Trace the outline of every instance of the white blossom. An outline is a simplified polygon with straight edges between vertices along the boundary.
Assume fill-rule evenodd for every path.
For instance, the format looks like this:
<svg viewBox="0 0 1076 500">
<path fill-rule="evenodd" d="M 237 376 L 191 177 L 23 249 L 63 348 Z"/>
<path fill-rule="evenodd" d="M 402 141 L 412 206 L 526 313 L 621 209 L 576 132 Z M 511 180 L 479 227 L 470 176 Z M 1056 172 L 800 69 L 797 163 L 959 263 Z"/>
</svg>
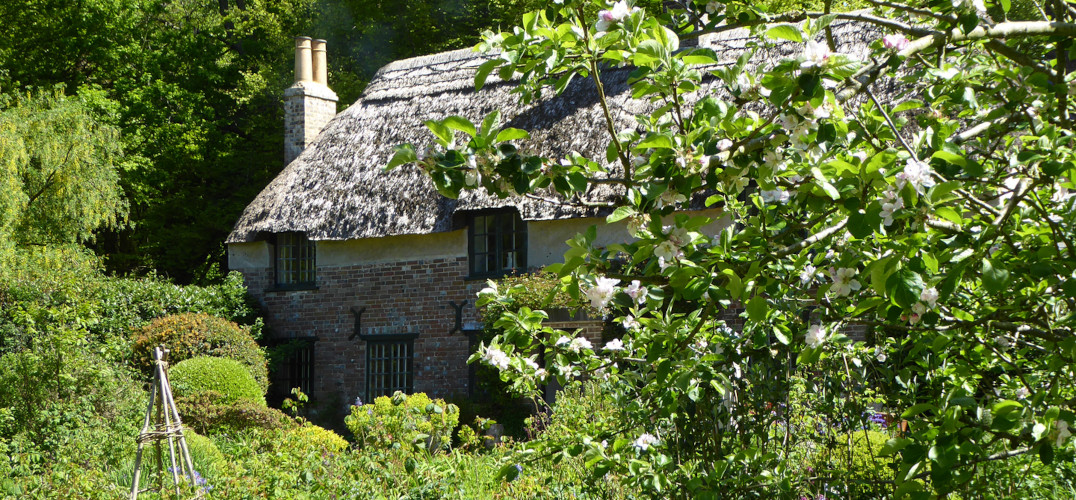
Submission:
<svg viewBox="0 0 1076 500">
<path fill-rule="evenodd" d="M 574 353 L 577 353 L 584 349 L 592 349 L 593 347 L 590 341 L 583 337 L 576 337 L 569 343 L 568 350 Z"/>
<path fill-rule="evenodd" d="M 789 192 L 779 188 L 774 190 L 764 190 L 760 191 L 760 197 L 764 203 L 776 203 L 783 204 L 788 202 L 790 198 Z"/>
<path fill-rule="evenodd" d="M 725 138 L 717 142 L 716 147 L 721 151 L 727 151 L 732 147 L 733 143 L 730 139 Z"/>
<path fill-rule="evenodd" d="M 566 336 L 560 336 L 556 342 L 555 341 L 555 346 L 558 347 L 563 347 L 568 345 L 571 341 L 571 339 Z"/>
<path fill-rule="evenodd" d="M 831 268 L 829 272 L 834 285 L 829 289 L 839 296 L 847 296 L 853 291 L 861 289 L 861 284 L 854 278 L 856 274 L 856 270 L 852 268 L 843 268 L 837 269 Z"/>
<path fill-rule="evenodd" d="M 633 280 L 629 286 L 625 288 L 625 292 L 630 296 L 635 303 L 640 304 L 645 302 L 647 293 L 647 289 L 641 286 L 641 282 L 638 280 Z"/>
<path fill-rule="evenodd" d="M 586 292 L 587 297 L 591 300 L 591 305 L 596 309 L 604 309 L 605 307 L 612 298 L 616 291 L 616 286 L 620 281 L 616 279 L 600 277 L 596 281 L 595 286 L 588 289 Z"/>
<path fill-rule="evenodd" d="M 890 186 L 883 195 L 882 209 L 880 214 L 884 219 L 883 221 L 885 226 L 890 226 L 893 222 L 893 214 L 897 211 L 903 208 L 903 199 L 896 188 Z"/>
<path fill-rule="evenodd" d="M 646 451 L 649 447 L 657 444 L 660 442 L 656 437 L 648 433 L 643 433 L 633 444 L 634 447 L 642 451 Z"/>
<path fill-rule="evenodd" d="M 724 5 L 716 1 L 709 1 L 705 7 L 705 11 L 709 14 L 715 14 L 719 12 L 724 9 Z"/>
<path fill-rule="evenodd" d="M 899 33 L 895 34 L 891 34 L 883 36 L 883 44 L 884 48 L 894 50 L 901 51 L 908 47 L 910 41 L 902 34 Z"/>
<path fill-rule="evenodd" d="M 691 240 L 689 233 L 685 228 L 677 227 L 668 232 L 667 230 L 668 240 L 678 247 L 682 247 L 689 243 Z"/>
<path fill-rule="evenodd" d="M 903 188 L 905 184 L 911 184 L 914 189 L 919 192 L 924 192 L 926 188 L 932 187 L 935 183 L 932 177 L 933 172 L 928 163 L 912 159 L 906 161 L 906 165 L 902 172 L 896 175 L 898 189 Z"/>
<path fill-rule="evenodd" d="M 671 241 L 667 240 L 657 245 L 654 250 L 654 255 L 667 262 L 670 262 L 675 259 L 678 255 L 682 255 L 682 253 L 676 245 Z"/>
<path fill-rule="evenodd" d="M 878 362 L 883 363 L 887 361 L 887 356 L 884 350 L 880 345 L 875 347 L 874 355 Z"/>
<path fill-rule="evenodd" d="M 931 308 L 934 308 L 939 297 L 939 294 L 935 287 L 931 287 L 922 291 L 920 298 L 921 301 Z"/>
<path fill-rule="evenodd" d="M 799 275 L 799 278 L 802 284 L 810 284 L 814 279 L 816 275 L 817 270 L 812 264 L 807 264 L 802 270 Z"/>
<path fill-rule="evenodd" d="M 623 351 L 625 348 L 621 339 L 613 339 L 604 346 L 604 350 L 611 351 Z"/>
<path fill-rule="evenodd" d="M 1025 387 L 1020 387 L 1015 393 L 1016 399 L 1027 399 L 1030 395 L 1030 390 Z"/>
<path fill-rule="evenodd" d="M 1068 438 L 1072 435 L 1067 421 L 1061 420 L 1057 420 L 1053 423 L 1056 429 L 1057 437 L 1056 435 L 1055 447 L 1061 447 Z"/>
<path fill-rule="evenodd" d="M 814 68 L 821 67 L 825 64 L 832 54 L 827 44 L 811 40 L 806 43 L 801 56 L 803 60 L 801 63 L 800 68 L 805 70 Z"/>
<path fill-rule="evenodd" d="M 659 196 L 659 208 L 664 206 L 680 204 L 687 201 L 686 196 L 678 193 L 674 190 L 668 189 Z"/>
<path fill-rule="evenodd" d="M 809 326 L 806 336 L 806 343 L 811 348 L 816 348 L 823 344 L 827 338 L 829 333 L 825 328 L 817 324 Z"/>
<path fill-rule="evenodd" d="M 613 4 L 612 8 L 608 10 L 601 10 L 599 13 L 599 20 L 596 27 L 598 31 L 608 31 L 609 27 L 622 21 L 631 14 L 639 10 L 637 7 L 629 9 L 625 0 L 621 0 Z"/>
<path fill-rule="evenodd" d="M 482 358 L 486 363 L 497 368 L 502 371 L 507 369 L 510 361 L 506 353 L 497 348 L 491 346 L 486 348 L 485 352 L 483 353 Z"/>
</svg>

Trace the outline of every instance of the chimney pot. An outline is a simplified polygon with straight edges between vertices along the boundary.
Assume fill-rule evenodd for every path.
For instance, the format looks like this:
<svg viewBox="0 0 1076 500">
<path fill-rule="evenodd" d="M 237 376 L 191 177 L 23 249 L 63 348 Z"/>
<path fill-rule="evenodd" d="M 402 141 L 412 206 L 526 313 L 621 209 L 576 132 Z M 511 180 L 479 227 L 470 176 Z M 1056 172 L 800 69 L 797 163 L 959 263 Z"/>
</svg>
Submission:
<svg viewBox="0 0 1076 500">
<path fill-rule="evenodd" d="M 300 36 L 295 38 L 295 83 L 313 81 L 312 57 L 311 52 L 311 37 Z"/>
<path fill-rule="evenodd" d="M 316 39 L 312 41 L 313 60 L 313 78 L 314 82 L 327 86 L 327 61 L 326 40 L 320 39 Z"/>
</svg>

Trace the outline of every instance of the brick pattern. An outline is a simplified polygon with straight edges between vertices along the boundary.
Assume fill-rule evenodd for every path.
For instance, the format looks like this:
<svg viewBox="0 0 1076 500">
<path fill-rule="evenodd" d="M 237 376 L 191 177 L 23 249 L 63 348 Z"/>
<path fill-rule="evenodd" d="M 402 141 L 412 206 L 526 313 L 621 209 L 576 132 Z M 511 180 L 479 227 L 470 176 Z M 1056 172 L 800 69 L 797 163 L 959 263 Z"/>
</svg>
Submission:
<svg viewBox="0 0 1076 500">
<path fill-rule="evenodd" d="M 284 103 L 285 115 L 285 166 L 293 160 L 309 145 L 336 114 L 337 101 L 309 94 L 301 89 L 286 94 Z"/>
<path fill-rule="evenodd" d="M 367 265 L 318 267 L 316 290 L 273 291 L 273 268 L 243 270 L 248 288 L 265 310 L 268 336 L 285 338 L 316 336 L 314 359 L 315 365 L 311 396 L 321 404 L 343 409 L 358 396 L 365 400 L 366 342 L 357 336 L 349 341 L 355 330 L 354 308 L 363 308 L 360 333 L 365 336 L 417 333 L 414 343 L 414 390 L 438 397 L 467 394 L 469 344 L 467 335 L 459 332 L 448 334 L 455 327 L 455 311 L 449 302 L 469 301 L 462 314 L 463 325 L 480 321 L 474 304 L 477 292 L 486 286 L 485 280 L 467 280 L 467 257 L 456 257 Z M 601 320 L 549 323 L 553 327 L 573 332 L 580 328 L 596 344 L 602 340 Z"/>
</svg>

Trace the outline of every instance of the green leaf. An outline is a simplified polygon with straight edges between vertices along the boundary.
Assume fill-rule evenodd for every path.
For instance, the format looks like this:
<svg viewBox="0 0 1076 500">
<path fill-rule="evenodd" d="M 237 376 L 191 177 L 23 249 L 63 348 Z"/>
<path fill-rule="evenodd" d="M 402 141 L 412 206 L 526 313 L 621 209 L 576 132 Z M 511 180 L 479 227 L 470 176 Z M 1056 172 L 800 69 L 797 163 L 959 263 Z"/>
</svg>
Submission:
<svg viewBox="0 0 1076 500">
<path fill-rule="evenodd" d="M 479 66 L 475 76 L 474 82 L 476 91 L 482 89 L 491 71 L 497 67 L 503 60 L 498 59 L 493 59 L 486 62 Z"/>
<path fill-rule="evenodd" d="M 791 24 L 780 24 L 772 27 L 765 32 L 766 36 L 773 39 L 780 39 L 787 40 L 799 43 L 803 43 L 804 41 L 803 35 L 799 27 Z"/>
<path fill-rule="evenodd" d="M 442 124 L 451 129 L 466 133 L 473 138 L 476 133 L 476 128 L 470 121 L 463 117 L 455 115 L 444 118 Z"/>
<path fill-rule="evenodd" d="M 669 136 L 654 134 L 652 134 L 642 140 L 638 145 L 639 148 L 660 148 L 671 149 L 675 147 L 673 141 Z"/>
<path fill-rule="evenodd" d="M 521 129 L 509 127 L 501 130 L 494 141 L 497 143 L 520 139 L 530 139 L 530 134 L 526 131 Z"/>
<path fill-rule="evenodd" d="M 768 308 L 766 299 L 761 296 L 756 295 L 747 304 L 746 308 L 750 319 L 754 321 L 761 321 L 765 319 Z"/>
<path fill-rule="evenodd" d="M 913 406 L 904 411 L 901 416 L 903 419 L 907 419 L 916 416 L 929 410 L 936 412 L 937 408 L 933 403 L 921 403 Z"/>
<path fill-rule="evenodd" d="M 417 153 L 413 145 L 409 144 L 402 144 L 395 147 L 395 153 L 383 170 L 389 171 L 398 166 L 416 162 L 418 159 Z"/>
<path fill-rule="evenodd" d="M 879 455 L 884 457 L 893 455 L 913 442 L 910 439 L 895 437 L 887 441 L 879 452 Z"/>
<path fill-rule="evenodd" d="M 611 214 L 607 216 L 606 223 L 613 223 L 634 215 L 637 213 L 635 208 L 630 206 L 620 206 Z"/>
<path fill-rule="evenodd" d="M 964 222 L 961 216 L 955 209 L 948 207 L 939 207 L 935 210 L 935 214 L 940 217 L 959 226 Z"/>
<path fill-rule="evenodd" d="M 916 109 L 920 108 L 923 104 L 920 100 L 911 99 L 900 103 L 890 112 L 894 114 L 904 111 Z"/>
<path fill-rule="evenodd" d="M 982 284 L 988 291 L 996 293 L 1004 290 L 1008 283 L 1010 275 L 1009 271 L 1002 267 L 996 262 L 990 259 L 984 258 L 982 262 Z"/>
<path fill-rule="evenodd" d="M 446 126 L 442 123 L 434 120 L 426 120 L 425 124 L 435 136 L 441 145 L 447 147 L 454 142 L 454 133 Z"/>
<path fill-rule="evenodd" d="M 886 281 L 886 290 L 893 303 L 907 309 L 917 302 L 925 286 L 921 276 L 917 273 L 907 268 L 902 268 L 889 276 Z"/>
</svg>

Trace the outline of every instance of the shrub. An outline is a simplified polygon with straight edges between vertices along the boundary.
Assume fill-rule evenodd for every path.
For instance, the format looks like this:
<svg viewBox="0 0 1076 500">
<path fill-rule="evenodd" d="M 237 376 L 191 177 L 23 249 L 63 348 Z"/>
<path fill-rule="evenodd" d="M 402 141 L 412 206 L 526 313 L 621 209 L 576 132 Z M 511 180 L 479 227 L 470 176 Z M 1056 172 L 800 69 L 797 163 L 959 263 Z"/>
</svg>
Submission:
<svg viewBox="0 0 1076 500">
<path fill-rule="evenodd" d="M 231 403 L 225 396 L 215 391 L 204 391 L 188 396 L 175 397 L 175 402 L 184 424 L 202 434 L 243 430 L 244 429 L 282 429 L 294 426 L 294 421 L 281 411 L 248 399 L 241 399 Z"/>
<path fill-rule="evenodd" d="M 839 478 L 842 484 L 829 486 L 841 489 L 846 487 L 850 496 L 857 498 L 863 498 L 883 496 L 892 489 L 891 485 L 894 478 L 892 459 L 879 455 L 884 445 L 890 436 L 885 433 L 873 430 L 863 430 L 837 435 L 833 448 L 820 450 L 812 459 L 812 467 L 825 476 Z"/>
<path fill-rule="evenodd" d="M 333 431 L 311 424 L 307 423 L 299 427 L 286 431 L 300 443 L 317 451 L 327 451 L 333 453 L 338 453 L 346 449 L 348 445 L 347 441 Z"/>
<path fill-rule="evenodd" d="M 226 461 L 226 458 L 216 445 L 211 438 L 207 437 L 187 428 L 184 432 L 184 437 L 189 449 L 195 469 L 203 475 L 216 471 L 220 465 Z"/>
<path fill-rule="evenodd" d="M 384 396 L 376 398 L 374 403 L 352 407 L 351 413 L 344 422 L 356 438 L 360 446 L 378 449 L 400 449 L 408 452 L 418 449 L 426 449 L 432 452 L 450 446 L 452 433 L 458 424 L 459 410 L 454 404 L 446 404 L 442 399 L 432 400 L 424 393 L 418 393 L 408 396 L 398 391 L 391 398 Z"/>
<path fill-rule="evenodd" d="M 268 377 L 265 354 L 247 329 L 227 320 L 205 314 L 195 313 L 185 313 L 158 318 L 136 332 L 133 347 L 133 360 L 135 365 L 149 372 L 153 369 L 152 352 L 155 347 L 163 345 L 171 350 L 169 360 L 173 364 L 198 356 L 211 356 L 233 359 L 245 365 L 263 391 L 268 387 Z"/>
<path fill-rule="evenodd" d="M 188 359 L 177 364 L 170 370 L 169 377 L 175 397 L 187 396 L 206 391 L 217 391 L 230 403 L 242 399 L 260 402 L 264 407 L 265 403 L 262 391 L 250 373 L 241 363 L 232 359 L 205 356 Z"/>
</svg>

